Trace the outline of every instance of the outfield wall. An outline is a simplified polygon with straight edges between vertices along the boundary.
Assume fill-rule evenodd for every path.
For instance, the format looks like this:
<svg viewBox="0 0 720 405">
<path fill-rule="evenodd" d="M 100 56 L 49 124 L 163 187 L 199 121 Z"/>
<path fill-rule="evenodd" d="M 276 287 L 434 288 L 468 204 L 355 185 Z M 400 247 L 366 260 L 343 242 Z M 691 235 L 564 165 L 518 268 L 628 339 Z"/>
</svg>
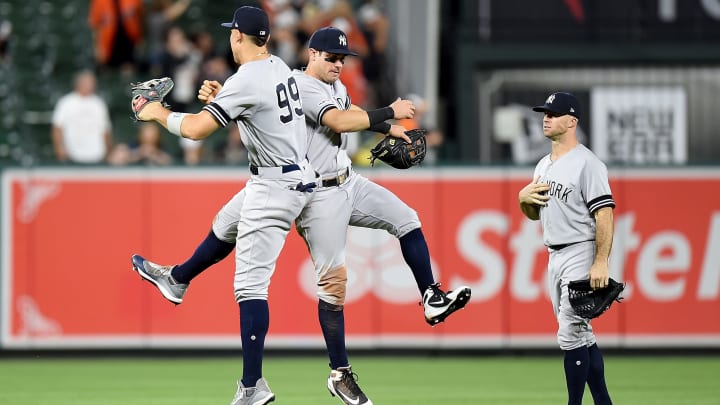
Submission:
<svg viewBox="0 0 720 405">
<path fill-rule="evenodd" d="M 130 254 L 139 253 L 160 263 L 175 263 L 188 257 L 209 230 L 215 212 L 245 184 L 247 169 L 39 168 L 28 170 L 11 169 L 2 172 L 0 343 L 4 349 L 55 348 L 229 348 L 240 347 L 238 313 L 232 290 L 234 261 L 231 256 L 194 281 L 181 306 L 172 306 L 130 269 Z M 373 169 L 361 172 L 389 188 L 419 212 L 430 248 L 436 278 L 448 289 L 465 283 L 473 287 L 473 297 L 467 308 L 440 325 L 430 329 L 423 320 L 416 287 L 395 239 L 382 231 L 351 228 L 348 235 L 349 294 L 346 315 L 349 346 L 357 348 L 511 348 L 555 347 L 555 322 L 544 286 L 547 251 L 542 244 L 538 223 L 524 219 L 517 206 L 517 192 L 532 177 L 532 168 L 494 169 L 471 168 L 398 171 Z M 615 212 L 616 233 L 611 260 L 612 277 L 627 282 L 626 300 L 593 323 L 605 347 L 720 347 L 720 169 L 665 169 L 661 170 L 611 170 L 611 184 L 618 207 Z M 281 255 L 270 291 L 271 325 L 266 346 L 278 348 L 319 348 L 324 346 L 318 327 L 313 268 L 304 244 L 293 229 Z"/>
</svg>

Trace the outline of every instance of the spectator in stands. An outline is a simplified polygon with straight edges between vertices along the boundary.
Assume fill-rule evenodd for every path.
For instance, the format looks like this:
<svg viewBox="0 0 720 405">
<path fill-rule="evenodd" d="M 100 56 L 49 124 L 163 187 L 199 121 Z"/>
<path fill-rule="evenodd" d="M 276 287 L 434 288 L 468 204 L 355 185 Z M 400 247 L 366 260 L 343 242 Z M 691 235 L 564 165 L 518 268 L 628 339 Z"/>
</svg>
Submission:
<svg viewBox="0 0 720 405">
<path fill-rule="evenodd" d="M 114 147 L 108 158 L 108 162 L 112 165 L 117 165 L 140 164 L 156 166 L 164 166 L 172 163 L 172 156 L 163 149 L 160 128 L 155 122 L 145 122 L 141 124 L 139 129 L 137 143 L 133 145 L 128 145 L 124 143 L 119 144 Z"/>
<path fill-rule="evenodd" d="M 300 13 L 297 5 L 290 0 L 265 0 L 262 4 L 263 8 L 267 11 L 273 28 L 273 34 L 270 38 L 270 45 L 274 54 L 275 54 L 285 61 L 291 69 L 296 69 L 307 65 L 300 60 L 302 44 L 309 38 L 299 34 Z"/>
<path fill-rule="evenodd" d="M 112 144 L 111 123 L 107 105 L 104 100 L 95 94 L 96 84 L 96 77 L 92 71 L 85 70 L 78 73 L 74 80 L 74 90 L 59 99 L 55 107 L 52 118 L 52 137 L 56 159 L 60 162 L 69 162 L 89 164 L 96 164 L 104 161 Z"/>
<path fill-rule="evenodd" d="M 358 24 L 351 4 L 346 0 L 308 0 L 302 9 L 301 18 L 299 29 L 309 36 L 314 31 L 325 26 L 332 26 L 346 32 L 348 44 L 352 44 L 353 51 L 358 52 L 359 58 L 350 58 L 346 59 L 340 78 L 345 85 L 353 103 L 354 104 L 365 108 L 369 107 L 367 96 L 367 81 L 364 75 L 362 59 L 366 58 L 369 53 L 368 44 Z"/>
<path fill-rule="evenodd" d="M 185 33 L 180 27 L 174 26 L 167 31 L 165 46 L 162 62 L 162 75 L 167 76 L 172 78 L 175 84 L 173 89 L 168 96 L 167 100 L 174 108 L 184 111 L 190 109 L 190 104 L 195 102 L 196 90 L 196 83 L 199 73 L 202 56 L 198 50 L 188 38 Z"/>
<path fill-rule="evenodd" d="M 146 22 L 147 32 L 147 43 L 148 61 L 150 68 L 151 76 L 158 76 L 162 69 L 162 63 L 165 47 L 164 40 L 171 24 L 185 13 L 191 4 L 193 0 L 151 0 Z"/>
<path fill-rule="evenodd" d="M 95 44 L 95 59 L 101 66 L 118 67 L 124 72 L 129 73 L 135 70 L 135 55 L 136 47 L 143 39 L 144 8 L 142 0 L 91 0 L 88 17 Z"/>
<path fill-rule="evenodd" d="M 372 105 L 387 105 L 393 102 L 396 93 L 394 75 L 388 68 L 389 66 L 386 55 L 390 23 L 388 19 L 374 0 L 366 0 L 357 12 L 360 28 L 369 44 L 368 53 L 363 59 L 363 73 L 368 82 L 368 103 Z"/>
<path fill-rule="evenodd" d="M 10 38 L 12 31 L 12 23 L 8 20 L 0 20 L 0 62 L 5 62 L 7 59 L 7 50 Z"/>
<path fill-rule="evenodd" d="M 188 38 L 185 33 L 180 27 L 174 26 L 169 29 L 167 33 L 165 50 L 162 63 L 163 67 L 163 76 L 171 77 L 176 85 L 166 99 L 174 109 L 181 111 L 190 110 L 190 106 L 195 100 L 202 56 L 200 52 Z M 196 165 L 200 162 L 203 142 L 180 137 L 179 141 L 184 154 L 184 162 L 189 165 Z"/>
<path fill-rule="evenodd" d="M 192 36 L 192 42 L 200 55 L 201 61 L 200 72 L 196 77 L 195 89 L 200 88 L 203 80 L 217 81 L 222 83 L 235 72 L 230 67 L 227 60 L 223 55 L 219 54 L 215 48 L 213 36 L 207 31 L 202 30 L 195 32 Z"/>
</svg>

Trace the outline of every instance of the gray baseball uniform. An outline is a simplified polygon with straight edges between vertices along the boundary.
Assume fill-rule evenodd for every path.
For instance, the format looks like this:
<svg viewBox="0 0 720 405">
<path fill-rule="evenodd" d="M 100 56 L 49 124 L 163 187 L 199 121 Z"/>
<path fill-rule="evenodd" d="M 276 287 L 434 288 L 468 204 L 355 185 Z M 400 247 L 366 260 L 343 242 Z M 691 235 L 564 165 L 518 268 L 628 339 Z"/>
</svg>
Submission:
<svg viewBox="0 0 720 405">
<path fill-rule="evenodd" d="M 307 155 L 315 170 L 321 174 L 321 181 L 310 202 L 302 211 L 296 222 L 296 228 L 306 242 L 315 266 L 319 286 L 318 297 L 324 301 L 336 305 L 343 305 L 345 296 L 334 289 L 326 290 L 321 286 L 338 284 L 322 282 L 327 277 L 336 277 L 330 271 L 345 266 L 345 249 L 348 225 L 385 230 L 398 238 L 421 226 L 417 213 L 390 191 L 353 171 L 346 150 L 348 134 L 338 134 L 321 124 L 323 114 L 332 109 L 348 110 L 351 102 L 344 85 L 338 80 L 330 85 L 297 70 L 292 74 L 300 88 L 309 142 Z M 221 240 L 230 241 L 235 237 L 234 226 L 241 214 L 238 203 L 243 197 L 238 195 L 219 212 L 213 226 L 214 234 Z"/>
<path fill-rule="evenodd" d="M 311 183 L 316 180 L 314 170 L 305 157 L 307 142 L 302 104 L 295 80 L 286 64 L 279 57 L 271 56 L 267 59 L 245 63 L 224 84 L 212 103 L 204 107 L 224 127 L 231 121 L 236 121 L 239 126 L 243 142 L 247 148 L 252 174 L 244 189 L 231 199 L 217 215 L 213 228 L 220 239 L 231 242 L 237 237 L 236 250 L 235 297 L 238 302 L 248 299 L 266 299 L 271 276 L 274 272 L 275 264 L 293 222 L 310 199 L 312 193 L 296 190 L 298 185 Z M 222 220 L 231 212 L 234 218 L 230 226 Z M 230 233 L 228 226 L 234 227 Z"/>
<path fill-rule="evenodd" d="M 607 167 L 583 144 L 579 144 L 556 161 L 551 160 L 549 154 L 540 160 L 535 169 L 533 178 L 539 176 L 538 182 L 547 183 L 550 187 L 548 191 L 550 198 L 546 206 L 540 208 L 540 218 L 543 229 L 543 239 L 550 253 L 548 268 L 548 285 L 554 310 L 558 319 L 558 342 L 562 350 L 570 350 L 583 346 L 590 346 L 596 342 L 589 320 L 576 315 L 569 304 L 567 286 L 570 281 L 587 278 L 594 259 L 595 247 L 595 222 L 593 213 L 602 207 L 615 207 L 608 181 Z"/>
</svg>

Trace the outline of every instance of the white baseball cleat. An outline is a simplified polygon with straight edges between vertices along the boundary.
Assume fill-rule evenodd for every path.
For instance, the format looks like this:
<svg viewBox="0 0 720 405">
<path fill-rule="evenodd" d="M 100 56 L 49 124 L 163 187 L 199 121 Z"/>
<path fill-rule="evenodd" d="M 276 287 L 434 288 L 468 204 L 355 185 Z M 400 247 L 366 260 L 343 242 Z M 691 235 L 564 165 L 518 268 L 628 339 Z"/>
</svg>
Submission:
<svg viewBox="0 0 720 405">
<path fill-rule="evenodd" d="M 464 308 L 471 296 L 471 289 L 467 286 L 462 286 L 454 290 L 449 291 L 446 293 L 440 289 L 440 283 L 436 283 L 428 287 L 423 295 L 421 304 L 423 305 L 425 318 L 426 322 L 432 326 L 444 321 L 450 315 L 460 309 Z"/>
<path fill-rule="evenodd" d="M 264 405 L 274 401 L 275 399 L 275 394 L 271 392 L 269 386 L 264 378 L 259 378 L 255 387 L 244 387 L 241 381 L 238 381 L 238 389 L 230 405 Z"/>
</svg>

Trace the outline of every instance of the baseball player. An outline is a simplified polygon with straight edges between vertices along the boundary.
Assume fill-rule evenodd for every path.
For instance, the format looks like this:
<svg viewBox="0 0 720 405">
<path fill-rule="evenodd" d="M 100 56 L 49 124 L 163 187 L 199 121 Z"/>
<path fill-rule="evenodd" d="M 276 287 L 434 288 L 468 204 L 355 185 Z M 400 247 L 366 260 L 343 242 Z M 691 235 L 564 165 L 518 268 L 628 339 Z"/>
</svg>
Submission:
<svg viewBox="0 0 720 405">
<path fill-rule="evenodd" d="M 329 26 L 314 32 L 309 43 L 309 62 L 305 71 L 295 70 L 293 75 L 299 87 L 304 109 L 309 140 L 308 155 L 321 178 L 312 200 L 296 220 L 296 227 L 307 244 L 316 268 L 319 304 L 318 313 L 330 360 L 331 371 L 327 383 L 328 390 L 346 404 L 373 404 L 356 383 L 348 358 L 345 345 L 343 309 L 347 276 L 345 265 L 345 246 L 348 225 L 385 230 L 399 238 L 403 255 L 412 271 L 422 297 L 425 319 L 430 325 L 435 325 L 466 304 L 471 294 L 470 288 L 463 286 L 447 293 L 441 290 L 432 275 L 428 248 L 416 212 L 389 191 L 353 171 L 346 151 L 347 133 L 369 128 L 407 140 L 403 127 L 386 123 L 387 119 L 412 117 L 414 108 L 410 101 L 398 99 L 388 107 L 367 112 L 352 104 L 339 77 L 346 55 L 356 55 L 349 49 L 345 33 Z M 162 287 L 172 284 L 164 280 L 157 284 L 164 296 L 172 302 L 180 303 L 190 280 L 205 269 L 225 256 L 235 235 L 235 225 L 242 214 L 232 202 L 220 211 L 206 240 L 224 241 L 226 248 L 213 251 L 199 247 L 188 261 L 178 266 L 161 266 L 136 255 L 132 258 L 136 268 L 165 268 L 182 287 L 174 289 Z M 208 103 L 221 87 L 218 82 L 205 82 L 198 97 Z"/>
<path fill-rule="evenodd" d="M 262 363 L 265 337 L 269 328 L 268 288 L 279 254 L 293 222 L 310 199 L 312 190 L 316 185 L 315 171 L 306 159 L 307 141 L 302 105 L 296 81 L 287 65 L 279 58 L 268 53 L 266 46 L 269 34 L 268 14 L 258 8 L 245 6 L 236 10 L 232 22 L 221 25 L 230 28 L 230 42 L 234 59 L 240 66 L 208 104 L 198 114 L 188 114 L 169 111 L 157 102 L 146 105 L 137 117 L 142 120 L 156 120 L 172 133 L 189 139 L 202 139 L 234 120 L 241 129 L 242 142 L 247 146 L 251 175 L 245 187 L 226 205 L 225 210 L 237 210 L 233 232 L 237 234 L 234 291 L 236 300 L 239 304 L 243 361 L 243 374 L 231 405 L 261 405 L 273 401 L 275 396 L 262 376 Z M 167 268 L 140 265 L 135 268 L 141 276 L 168 291 L 179 288 L 173 281 Z M 230 244 L 224 244 L 219 248 L 228 248 Z"/>
<path fill-rule="evenodd" d="M 607 167 L 587 148 L 578 142 L 576 132 L 581 113 L 580 105 L 576 97 L 569 93 L 558 92 L 549 96 L 544 105 L 534 107 L 533 111 L 544 112 L 543 133 L 552 143 L 551 153 L 540 160 L 535 169 L 532 182 L 524 187 L 519 193 L 520 209 L 529 219 L 542 221 L 543 240 L 549 251 L 548 280 L 553 307 L 559 325 L 557 334 L 559 346 L 564 352 L 564 363 L 569 405 L 581 405 L 586 382 L 589 387 L 596 405 L 611 405 L 604 375 L 604 362 L 589 320 L 576 315 L 569 302 L 567 285 L 572 280 L 589 279 L 593 289 L 607 286 L 609 278 L 608 260 L 613 238 L 613 209 L 615 205 L 608 182 Z"/>
</svg>

